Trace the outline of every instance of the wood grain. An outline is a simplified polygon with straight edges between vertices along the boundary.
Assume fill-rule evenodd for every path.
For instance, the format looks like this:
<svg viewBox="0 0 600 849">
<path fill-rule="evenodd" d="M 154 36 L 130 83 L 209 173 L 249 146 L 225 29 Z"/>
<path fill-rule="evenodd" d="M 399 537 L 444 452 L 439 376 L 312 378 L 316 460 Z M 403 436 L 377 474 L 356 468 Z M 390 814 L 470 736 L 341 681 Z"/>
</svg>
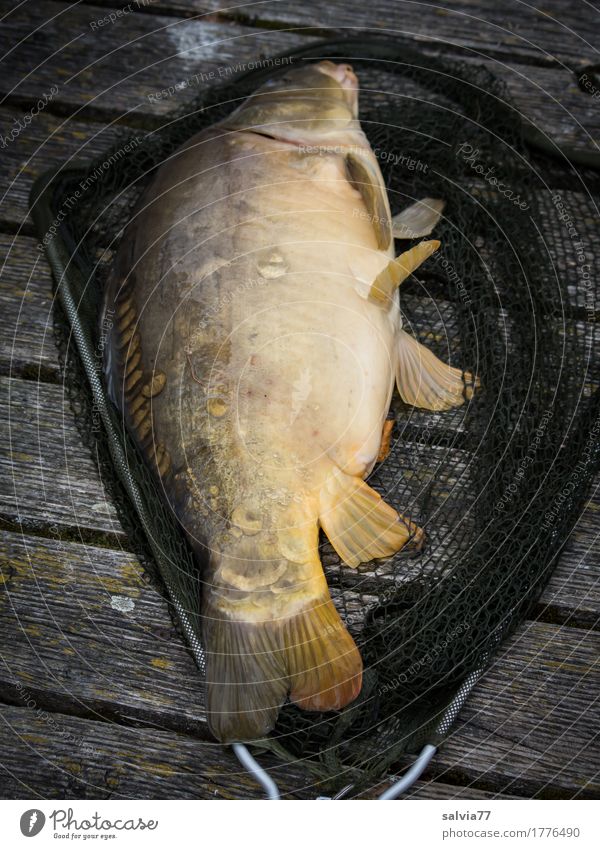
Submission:
<svg viewBox="0 0 600 849">
<path fill-rule="evenodd" d="M 598 629 L 600 622 L 600 560 L 598 553 L 600 542 L 600 478 L 597 478 L 582 512 L 572 532 L 560 554 L 555 568 L 536 608 L 538 616 L 544 620 L 581 627 Z"/>
<path fill-rule="evenodd" d="M 31 709 L 0 705 L 1 728 L 0 741 L 0 783 L 3 798 L 83 799 L 262 799 L 262 790 L 241 766 L 230 750 L 216 743 L 153 729 L 130 728 L 111 722 L 99 722 L 57 714 L 35 707 Z M 314 798 L 320 791 L 303 770 L 275 763 L 273 757 L 263 755 L 262 760 L 278 783 L 284 798 Z"/>
<path fill-rule="evenodd" d="M 28 538 L 3 531 L 3 600 L 2 605 L 3 633 L 11 634 L 11 654 L 4 653 L 3 696 L 17 703 L 22 702 L 18 683 L 35 695 L 42 693 L 45 705 L 56 711 L 113 718 L 117 721 L 132 720 L 156 727 L 200 732 L 206 736 L 203 689 L 198 670 L 173 627 L 166 604 L 145 579 L 139 562 L 129 553 L 75 544 L 55 539 Z"/>
<path fill-rule="evenodd" d="M 225 14 L 226 22 L 216 15 L 190 20 L 143 13 L 123 15 L 113 23 L 92 30 L 91 26 L 107 16 L 106 8 L 86 4 L 70 5 L 50 0 L 24 2 L 14 9 L 8 0 L 0 0 L 0 11 L 12 12 L 3 21 L 7 39 L 16 46 L 1 66 L 0 90 L 13 101 L 28 107 L 57 85 L 60 90 L 47 109 L 65 114 L 78 114 L 156 127 L 170 110 L 188 101 L 199 86 L 230 78 L 247 63 L 305 45 L 327 33 L 353 34 L 358 13 L 355 3 L 251 4 Z M 572 69 L 595 60 L 597 46 L 589 43 L 589 27 L 579 19 L 571 33 L 549 15 L 536 14 L 525 20 L 517 2 L 511 3 L 514 21 L 492 3 L 486 1 L 481 20 L 474 20 L 467 4 L 458 4 L 457 10 L 439 8 L 426 4 L 382 0 L 370 11 L 369 26 L 418 43 L 428 55 L 458 56 L 468 62 L 486 62 L 507 85 L 518 110 L 557 142 L 587 148 L 599 139 L 600 120 L 594 98 L 579 89 Z M 40 63 L 32 71 L 29 57 L 35 48 Z M 171 86 L 175 90 L 165 97 L 160 93 Z M 269 23 L 261 25 L 261 10 Z M 244 23 L 234 22 L 239 13 Z"/>
<path fill-rule="evenodd" d="M 97 469 L 73 422 L 73 417 L 60 386 L 2 378 L 0 382 L 0 415 L 5 436 L 0 447 L 0 476 L 2 483 L 0 510 L 4 518 L 15 524 L 31 528 L 42 527 L 59 535 L 69 528 L 76 536 L 92 531 L 124 538 L 113 507 L 104 493 Z"/>
<path fill-rule="evenodd" d="M 120 134 L 134 132 L 123 128 L 62 118 L 52 114 L 47 110 L 37 115 L 25 132 L 20 133 L 18 137 L 3 148 L 0 160 L 0 229 L 13 233 L 20 232 L 33 236 L 33 226 L 28 219 L 29 209 L 29 193 L 34 180 L 46 171 L 63 166 L 73 166 L 77 161 L 88 162 L 99 157 L 115 143 Z M 0 111 L 0 125 L 5 135 L 25 113 L 22 109 L 2 107 Z"/>
<path fill-rule="evenodd" d="M 79 799 L 261 799 L 263 791 L 241 766 L 229 749 L 184 735 L 118 725 L 56 714 L 39 709 L 2 705 L 0 710 L 3 732 L 0 736 L 0 784 L 3 798 Z M 315 798 L 322 790 L 301 766 L 278 764 L 271 755 L 261 754 L 260 761 L 277 783 L 283 799 Z M 417 782 L 406 797 L 413 799 L 473 799 L 516 798 L 502 794 L 430 780 Z M 361 797 L 373 798 L 390 784 L 386 781 Z"/>
<path fill-rule="evenodd" d="M 507 642 L 462 712 L 457 725 L 443 751 L 444 769 L 434 772 L 439 778 L 464 772 L 466 763 L 477 770 L 483 786 L 488 783 L 503 792 L 540 798 L 551 798 L 562 789 L 568 796 L 575 795 L 581 798 L 596 798 L 600 789 L 597 772 L 599 745 L 598 725 L 600 705 L 597 695 L 599 679 L 600 635 L 564 627 L 557 628 L 539 623 L 525 623 L 513 638 Z"/>
<path fill-rule="evenodd" d="M 52 314 L 53 299 L 51 273 L 44 256 L 39 252 L 37 239 L 17 237 L 0 233 L 0 254 L 3 258 L 0 279 L 0 371 L 11 376 L 27 376 L 55 381 L 59 379 L 58 355 L 53 333 Z"/>
<path fill-rule="evenodd" d="M 356 30 L 392 30 L 400 34 L 406 33 L 419 43 L 435 45 L 452 45 L 473 53 L 505 59 L 520 57 L 530 63 L 555 64 L 569 59 L 583 62 L 588 50 L 592 62 L 599 43 L 593 36 L 597 22 L 597 10 L 568 0 L 554 0 L 550 9 L 542 9 L 513 0 L 508 0 L 500 5 L 492 0 L 453 0 L 442 5 L 416 0 L 374 0 L 367 9 L 357 0 L 313 0 L 309 3 L 296 3 L 291 0 L 261 0 L 257 2 L 231 3 L 220 0 L 149 0 L 137 12 L 168 15 L 236 21 L 263 27 L 308 27 L 328 35 L 345 29 Z M 127 5 L 113 0 L 102 0 L 95 5 L 113 8 Z"/>
<path fill-rule="evenodd" d="M 122 16 L 113 24 L 97 27 L 97 21 L 105 17 L 106 10 L 86 4 L 59 4 L 50 0 L 27 1 L 17 8 L 6 0 L 0 0 L 0 12 L 11 12 L 4 20 L 5 39 L 15 48 L 0 66 L 2 70 L 1 92 L 22 103 L 36 101 L 55 86 L 60 88 L 52 103 L 63 112 L 115 118 L 137 125 L 145 118 L 154 124 L 175 107 L 189 100 L 200 86 L 231 77 L 238 66 L 306 43 L 306 36 L 263 32 L 231 23 L 201 22 L 132 14 Z M 31 73 L 30 60 L 32 50 L 36 52 L 38 65 Z M 164 96 L 162 90 L 171 88 Z"/>
<path fill-rule="evenodd" d="M 202 737 L 207 735 L 202 708 L 202 687 L 197 669 L 171 627 L 165 604 L 142 579 L 132 555 L 61 541 L 42 540 L 4 532 L 2 562 L 4 589 L 0 611 L 0 626 L 13 637 L 3 651 L 4 664 L 0 672 L 0 699 L 22 709 L 30 699 L 44 710 L 79 715 L 94 721 L 103 720 Z M 594 697 L 600 635 L 578 629 L 527 621 L 506 644 L 473 694 L 447 744 L 441 750 L 427 776 L 451 783 L 477 782 L 481 788 L 528 797 L 538 790 L 548 795 L 591 794 L 596 754 L 593 742 L 598 707 Z"/>
</svg>

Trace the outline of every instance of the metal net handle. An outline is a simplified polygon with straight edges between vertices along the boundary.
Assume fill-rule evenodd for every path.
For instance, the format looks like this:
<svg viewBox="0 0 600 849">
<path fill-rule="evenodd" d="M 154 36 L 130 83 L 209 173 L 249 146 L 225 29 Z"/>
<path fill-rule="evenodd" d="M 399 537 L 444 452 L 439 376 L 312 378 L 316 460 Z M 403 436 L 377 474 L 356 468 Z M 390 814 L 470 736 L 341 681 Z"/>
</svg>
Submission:
<svg viewBox="0 0 600 849">
<path fill-rule="evenodd" d="M 377 800 L 388 800 L 395 799 L 411 787 L 414 782 L 420 777 L 437 751 L 437 747 L 431 744 L 426 744 L 413 764 L 404 775 L 379 796 Z M 240 762 L 264 789 L 267 800 L 281 800 L 280 792 L 276 783 L 264 768 L 260 765 L 243 744 L 235 743 L 232 747 Z M 319 800 L 336 800 L 341 798 L 354 786 L 350 784 L 334 797 L 318 796 Z"/>
<path fill-rule="evenodd" d="M 454 723 L 469 694 L 485 670 L 490 655 L 487 655 L 483 665 L 466 676 L 454 697 L 445 709 L 433 733 L 434 738 L 444 738 Z M 392 800 L 404 793 L 419 779 L 437 752 L 438 746 L 427 742 L 409 769 L 385 791 L 379 796 L 377 800 Z M 268 800 L 281 800 L 281 794 L 275 781 L 251 754 L 246 746 L 240 743 L 233 743 L 232 748 L 240 762 L 262 787 Z M 354 785 L 350 784 L 333 797 L 321 796 L 317 799 L 326 800 L 334 800 L 342 798 Z"/>
</svg>

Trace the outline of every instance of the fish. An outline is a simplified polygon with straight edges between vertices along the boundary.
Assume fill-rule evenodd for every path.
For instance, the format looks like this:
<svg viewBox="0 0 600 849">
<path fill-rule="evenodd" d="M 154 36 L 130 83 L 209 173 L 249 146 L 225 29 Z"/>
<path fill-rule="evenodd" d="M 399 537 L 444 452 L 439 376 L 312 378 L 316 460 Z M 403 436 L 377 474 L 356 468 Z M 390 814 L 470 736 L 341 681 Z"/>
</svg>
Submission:
<svg viewBox="0 0 600 849">
<path fill-rule="evenodd" d="M 473 395 L 473 377 L 441 361 L 402 327 L 398 288 L 440 245 L 428 236 L 442 216 L 443 200 L 425 197 L 392 218 L 383 176 L 358 117 L 358 78 L 349 64 L 324 61 L 289 68 L 269 79 L 224 119 L 193 136 L 162 163 L 143 192 L 118 245 L 105 290 L 103 317 L 111 320 L 104 347 L 104 374 L 108 391 L 192 547 L 202 576 L 202 640 L 206 655 L 206 712 L 211 733 L 222 743 L 252 741 L 270 733 L 286 700 L 307 711 L 338 711 L 355 701 L 362 688 L 361 655 L 332 600 L 318 554 L 321 529 L 347 568 L 390 555 L 422 538 L 422 530 L 390 506 L 365 480 L 390 441 L 388 414 L 395 384 L 406 404 L 440 412 L 461 405 Z M 394 237 L 423 239 L 396 257 Z"/>
</svg>

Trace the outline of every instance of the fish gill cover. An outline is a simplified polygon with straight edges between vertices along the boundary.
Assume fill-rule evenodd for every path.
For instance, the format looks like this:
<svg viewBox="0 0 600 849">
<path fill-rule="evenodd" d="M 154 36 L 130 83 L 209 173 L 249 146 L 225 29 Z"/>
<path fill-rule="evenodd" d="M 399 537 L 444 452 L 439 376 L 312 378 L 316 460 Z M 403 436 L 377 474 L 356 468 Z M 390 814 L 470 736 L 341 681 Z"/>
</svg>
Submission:
<svg viewBox="0 0 600 849">
<path fill-rule="evenodd" d="M 88 378 L 101 369 L 103 331 L 98 322 L 103 283 L 122 230 L 152 171 L 189 137 L 225 116 L 280 66 L 325 58 L 352 63 L 360 81 L 360 120 L 383 170 L 394 215 L 418 197 L 445 198 L 445 216 L 436 231 L 442 249 L 402 286 L 401 307 L 405 326 L 439 356 L 478 375 L 482 388 L 471 403 L 442 415 L 393 403 L 395 426 L 390 454 L 372 473 L 368 482 L 393 506 L 425 529 L 426 546 L 349 570 L 325 541 L 320 552 L 333 599 L 362 654 L 365 671 L 362 695 L 340 714 L 307 713 L 286 705 L 274 732 L 260 744 L 286 758 L 300 758 L 331 785 L 371 783 L 402 755 L 444 739 L 468 691 L 501 642 L 531 610 L 572 527 L 600 455 L 599 359 L 595 347 L 596 296 L 591 270 L 593 245 L 585 237 L 586 220 L 597 218 L 598 175 L 576 168 L 562 155 L 528 147 L 518 113 L 510 104 L 502 85 L 482 66 L 429 58 L 395 40 L 325 42 L 203 91 L 158 130 L 121 139 L 102 159 L 78 170 L 60 170 L 33 188 L 33 213 L 61 289 L 63 310 L 57 309 L 56 333 L 63 359 L 65 382 L 81 433 L 92 449 L 131 540 L 155 586 L 164 591 L 176 624 L 184 617 L 188 642 L 199 649 L 201 579 L 180 529 L 157 493 L 154 481 L 110 403 L 105 409 L 113 434 L 108 436 Z M 125 473 L 137 484 L 150 523 L 143 524 L 123 482 Z"/>
</svg>

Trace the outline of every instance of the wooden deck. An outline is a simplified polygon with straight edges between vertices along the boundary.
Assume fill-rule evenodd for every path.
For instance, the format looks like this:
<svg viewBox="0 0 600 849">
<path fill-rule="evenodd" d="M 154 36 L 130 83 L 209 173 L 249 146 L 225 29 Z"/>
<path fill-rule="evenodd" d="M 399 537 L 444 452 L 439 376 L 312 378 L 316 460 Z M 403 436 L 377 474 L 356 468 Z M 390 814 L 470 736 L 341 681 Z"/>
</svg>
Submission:
<svg viewBox="0 0 600 849">
<path fill-rule="evenodd" d="M 523 115 L 557 141 L 589 151 L 600 139 L 599 98 L 578 88 L 575 71 L 599 60 L 600 14 L 579 0 L 557 0 L 540 11 L 517 0 L 456 0 L 441 4 L 395 0 L 311 0 L 305 3 L 271 0 L 222 9 L 222 0 L 150 0 L 144 6 L 106 0 L 73 4 L 52 0 L 20 3 L 0 0 L 2 39 L 0 127 L 4 140 L 43 95 L 58 87 L 43 110 L 1 150 L 0 386 L 3 433 L 0 449 L 2 547 L 0 613 L 2 664 L 0 668 L 0 798 L 254 798 L 261 793 L 229 751 L 211 741 L 205 725 L 202 687 L 193 662 L 172 627 L 165 605 L 145 582 L 86 448 L 82 445 L 64 397 L 52 335 L 50 274 L 27 216 L 27 194 L 35 176 L 69 158 L 86 159 L 109 148 L 119 124 L 150 129 L 162 122 L 166 113 L 194 95 L 193 84 L 157 101 L 156 92 L 180 81 L 310 43 L 312 39 L 364 29 L 385 29 L 416 41 L 426 52 L 485 63 L 503 78 Z M 534 614 L 504 647 L 466 705 L 450 737 L 412 791 L 410 798 L 598 798 L 598 654 L 600 492 L 596 486 Z M 300 764 L 275 768 L 273 775 L 288 798 L 312 798 L 318 793 Z M 588 239 L 598 238 L 600 226 L 593 220 Z M 116 23 L 97 23 L 120 9 Z"/>
</svg>

